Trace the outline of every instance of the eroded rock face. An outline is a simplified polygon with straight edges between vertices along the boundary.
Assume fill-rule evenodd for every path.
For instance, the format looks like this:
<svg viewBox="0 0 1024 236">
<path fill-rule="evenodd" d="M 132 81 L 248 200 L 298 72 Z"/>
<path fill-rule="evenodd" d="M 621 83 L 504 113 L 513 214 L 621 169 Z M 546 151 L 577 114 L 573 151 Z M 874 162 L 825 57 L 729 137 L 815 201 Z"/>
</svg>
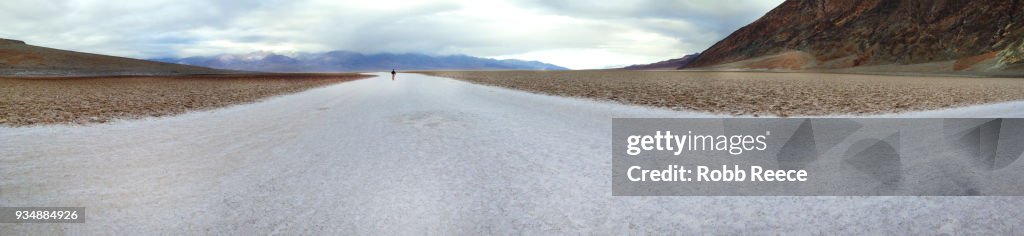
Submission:
<svg viewBox="0 0 1024 236">
<path fill-rule="evenodd" d="M 1020 40 L 1005 49 L 1000 52 L 998 59 L 997 65 L 1001 67 L 1016 66 L 1021 66 L 1024 62 L 1024 40 Z"/>
<path fill-rule="evenodd" d="M 999 61 L 1016 61 L 1011 58 L 1001 59 L 1006 55 L 1012 56 L 1020 54 L 1003 51 L 1019 45 L 1024 39 L 1024 2 L 1020 0 L 988 0 L 966 1 L 944 0 L 923 1 L 915 0 L 788 0 L 756 21 L 736 31 L 704 52 L 693 62 L 689 64 L 689 68 L 717 65 L 793 51 L 805 52 L 813 56 L 816 68 L 844 68 L 862 66 L 894 64 L 912 64 L 955 60 L 998 52 Z"/>
</svg>

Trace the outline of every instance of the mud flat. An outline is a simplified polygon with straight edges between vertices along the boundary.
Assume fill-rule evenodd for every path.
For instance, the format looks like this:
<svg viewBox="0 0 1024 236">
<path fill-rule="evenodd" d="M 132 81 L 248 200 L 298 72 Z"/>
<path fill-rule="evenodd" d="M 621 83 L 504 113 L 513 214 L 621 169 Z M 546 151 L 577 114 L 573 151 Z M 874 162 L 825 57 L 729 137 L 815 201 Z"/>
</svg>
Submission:
<svg viewBox="0 0 1024 236">
<path fill-rule="evenodd" d="M 0 125 L 15 126 L 62 123 L 101 123 L 116 119 L 126 119 L 144 117 L 156 117 L 178 114 L 193 110 L 216 108 L 241 103 L 248 103 L 272 96 L 296 92 L 324 85 L 369 77 L 357 74 L 229 74 L 225 75 L 202 75 L 159 77 L 67 77 L 45 78 L 0 78 Z"/>
<path fill-rule="evenodd" d="M 452 78 L 476 83 L 562 96 L 581 97 L 681 110 L 692 110 L 734 115 L 816 116 L 825 115 L 863 115 L 939 109 L 1020 100 L 1024 100 L 1024 78 L 943 77 L 805 73 L 664 71 L 595 70 L 591 71 L 432 71 L 419 73 Z"/>
</svg>

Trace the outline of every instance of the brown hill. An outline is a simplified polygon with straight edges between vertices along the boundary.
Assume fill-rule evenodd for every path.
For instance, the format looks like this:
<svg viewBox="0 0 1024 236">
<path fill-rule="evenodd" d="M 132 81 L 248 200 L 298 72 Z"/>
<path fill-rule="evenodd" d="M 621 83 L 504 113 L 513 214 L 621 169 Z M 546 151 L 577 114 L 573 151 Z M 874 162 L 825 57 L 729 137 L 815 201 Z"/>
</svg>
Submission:
<svg viewBox="0 0 1024 236">
<path fill-rule="evenodd" d="M 686 55 L 680 58 L 671 59 L 663 61 L 652 63 L 651 64 L 633 65 L 625 67 L 622 69 L 635 70 L 657 70 L 661 69 L 672 70 L 684 67 L 696 59 L 699 53 L 693 54 Z"/>
<path fill-rule="evenodd" d="M 1024 3 L 1020 0 L 990 0 L 968 1 L 941 0 L 931 1 L 903 0 L 788 0 L 754 22 L 734 32 L 702 53 L 696 60 L 689 64 L 686 68 L 713 67 L 736 69 L 835 69 L 855 71 L 954 72 L 986 72 L 1024 69 Z"/>
<path fill-rule="evenodd" d="M 0 76 L 84 76 L 107 75 L 165 75 L 188 74 L 208 74 L 225 73 L 229 71 L 199 67 L 126 58 L 62 50 L 29 45 L 17 40 L 0 39 Z"/>
</svg>

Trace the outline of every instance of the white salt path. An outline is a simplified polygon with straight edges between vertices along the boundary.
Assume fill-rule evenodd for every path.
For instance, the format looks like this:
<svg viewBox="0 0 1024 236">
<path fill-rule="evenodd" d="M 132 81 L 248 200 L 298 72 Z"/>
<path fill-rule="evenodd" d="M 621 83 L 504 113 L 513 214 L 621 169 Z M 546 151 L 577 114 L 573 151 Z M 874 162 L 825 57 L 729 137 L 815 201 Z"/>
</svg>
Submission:
<svg viewBox="0 0 1024 236">
<path fill-rule="evenodd" d="M 86 126 L 39 126 L 23 128 L 0 128 L 0 206 L 86 206 L 86 224 L 0 224 L 0 235 L 41 233 L 148 235 L 159 234 L 329 234 L 333 235 L 424 234 L 605 234 L 695 232 L 774 234 L 779 233 L 914 234 L 961 233 L 984 234 L 1018 234 L 1024 231 L 1019 216 L 1024 214 L 1024 198 L 1003 197 L 611 197 L 611 122 L 613 117 L 709 117 L 715 115 L 671 111 L 528 93 L 415 74 L 400 74 L 397 81 L 387 76 L 338 84 L 250 104 L 165 118 L 155 118 Z M 1021 102 L 958 113 L 928 112 L 904 114 L 899 116 L 939 116 L 956 113 L 971 116 L 1022 116 Z"/>
<path fill-rule="evenodd" d="M 905 113 L 881 115 L 879 117 L 915 118 L 1020 118 L 1024 117 L 1024 100 L 998 103 L 945 109 L 929 111 L 909 112 Z"/>
</svg>

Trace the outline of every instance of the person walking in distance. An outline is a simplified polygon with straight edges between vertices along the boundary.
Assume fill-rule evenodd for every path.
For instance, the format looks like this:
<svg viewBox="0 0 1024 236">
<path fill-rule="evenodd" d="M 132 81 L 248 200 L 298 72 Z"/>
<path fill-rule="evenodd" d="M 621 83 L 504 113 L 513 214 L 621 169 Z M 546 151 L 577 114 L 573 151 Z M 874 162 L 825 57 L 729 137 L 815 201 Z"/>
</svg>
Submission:
<svg viewBox="0 0 1024 236">
<path fill-rule="evenodd" d="M 392 76 L 392 80 L 395 80 L 396 72 L 394 69 L 391 71 Z"/>
</svg>

